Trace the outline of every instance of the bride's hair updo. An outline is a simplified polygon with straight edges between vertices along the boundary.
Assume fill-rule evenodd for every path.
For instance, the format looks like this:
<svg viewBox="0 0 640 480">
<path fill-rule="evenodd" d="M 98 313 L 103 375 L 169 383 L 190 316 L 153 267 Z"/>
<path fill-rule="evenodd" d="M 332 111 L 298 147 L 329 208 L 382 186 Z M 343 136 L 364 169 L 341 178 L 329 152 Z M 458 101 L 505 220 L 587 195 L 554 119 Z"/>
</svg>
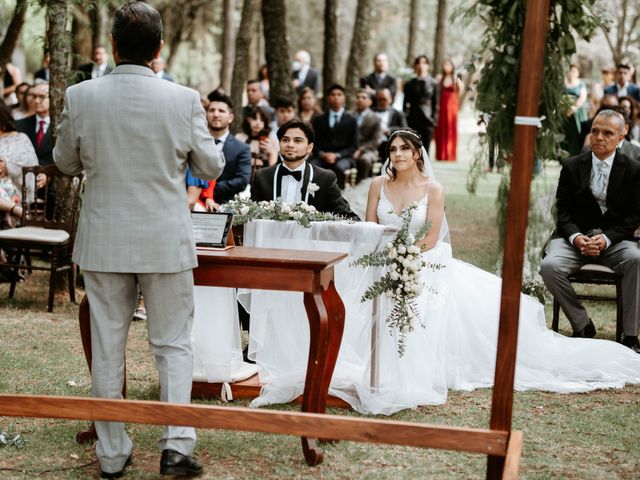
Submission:
<svg viewBox="0 0 640 480">
<path fill-rule="evenodd" d="M 392 141 L 396 138 L 399 137 L 412 147 L 413 150 L 418 152 L 418 158 L 416 162 L 417 167 L 420 172 L 424 172 L 424 159 L 422 155 L 422 141 L 420 135 L 412 129 L 408 128 L 402 128 L 394 131 L 390 136 L 386 146 L 386 154 L 389 161 L 386 168 L 386 173 L 390 176 L 392 180 L 396 180 L 396 171 L 390 160 L 390 149 Z"/>
</svg>

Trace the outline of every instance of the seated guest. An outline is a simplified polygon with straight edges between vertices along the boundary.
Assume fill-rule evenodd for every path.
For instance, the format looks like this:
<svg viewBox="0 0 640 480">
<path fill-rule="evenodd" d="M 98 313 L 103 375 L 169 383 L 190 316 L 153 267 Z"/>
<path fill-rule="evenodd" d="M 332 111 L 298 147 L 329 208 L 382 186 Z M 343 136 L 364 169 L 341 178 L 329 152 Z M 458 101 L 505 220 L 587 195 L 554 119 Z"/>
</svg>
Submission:
<svg viewBox="0 0 640 480">
<path fill-rule="evenodd" d="M 49 83 L 38 83 L 31 88 L 30 93 L 34 103 L 34 108 L 35 114 L 17 121 L 16 123 L 17 131 L 21 132 L 27 135 L 31 141 L 37 155 L 39 164 L 42 165 L 48 165 L 53 163 L 52 150 L 53 152 L 52 138 L 50 129 L 49 102 Z"/>
<path fill-rule="evenodd" d="M 287 97 L 278 97 L 272 104 L 274 111 L 274 121 L 271 130 L 271 136 L 277 141 L 276 133 L 279 127 L 295 118 L 296 112 L 295 104 Z"/>
<path fill-rule="evenodd" d="M 638 103 L 630 97 L 619 97 L 619 103 L 620 107 L 624 109 L 626 113 L 629 118 L 629 125 L 628 140 L 634 142 L 640 142 L 640 127 L 638 124 Z M 16 93 L 18 90 L 16 88 Z"/>
<path fill-rule="evenodd" d="M 78 67 L 79 71 L 78 82 L 84 81 L 101 77 L 108 74 L 112 71 L 112 67 L 108 63 L 108 56 L 105 47 L 101 46 L 96 46 L 93 51 L 92 58 L 92 62 L 81 65 Z"/>
<path fill-rule="evenodd" d="M 305 87 L 309 87 L 317 94 L 320 90 L 320 75 L 319 71 L 311 67 L 311 57 L 308 51 L 300 50 L 294 55 L 293 69 L 293 85 L 297 94 L 299 95 Z"/>
<path fill-rule="evenodd" d="M 313 123 L 314 118 L 322 114 L 322 112 L 319 106 L 315 92 L 309 87 L 302 88 L 302 90 L 298 98 L 298 117 L 306 123 Z"/>
<path fill-rule="evenodd" d="M 200 197 L 204 189 L 209 187 L 209 181 L 194 177 L 191 172 L 189 166 L 187 166 L 185 178 L 185 185 L 186 183 L 188 202 L 189 210 L 201 212 L 206 211 L 207 209 L 204 203 L 200 201 Z M 215 180 L 210 181 L 215 183 Z"/>
<path fill-rule="evenodd" d="M 630 65 L 622 63 L 617 66 L 615 83 L 605 88 L 604 93 L 605 95 L 610 94 L 619 97 L 631 97 L 640 103 L 640 87 L 634 83 L 631 83 L 631 78 L 632 74 Z"/>
<path fill-rule="evenodd" d="M 19 120 L 26 117 L 34 114 L 35 112 L 32 107 L 32 102 L 29 101 L 30 97 L 29 94 L 31 87 L 31 85 L 27 83 L 22 83 L 16 87 L 16 95 L 19 102 L 12 107 L 12 115 L 15 120 Z"/>
<path fill-rule="evenodd" d="M 395 129 L 407 127 L 407 121 L 403 112 L 395 109 L 392 106 L 393 98 L 389 89 L 384 88 L 377 91 L 376 94 L 376 105 L 377 103 L 376 114 L 381 118 L 381 127 L 384 134 L 388 137 Z"/>
<path fill-rule="evenodd" d="M 203 200 L 208 211 L 217 211 L 220 205 L 230 200 L 237 194 L 245 190 L 250 181 L 252 169 L 251 164 L 251 151 L 250 147 L 230 134 L 229 127 L 234 119 L 232 103 L 229 96 L 218 91 L 214 91 L 208 97 L 209 103 L 206 112 L 208 128 L 216 143 L 222 150 L 225 160 L 225 165 L 221 175 L 216 181 L 209 181 L 209 185 L 203 190 L 200 199 Z"/>
<path fill-rule="evenodd" d="M 255 107 L 247 113 L 242 124 L 242 132 L 236 135 L 237 139 L 249 145 L 251 154 L 252 164 L 252 179 L 256 170 L 268 166 L 274 165 L 278 160 L 278 147 L 277 143 L 270 135 L 271 118 L 267 110 L 263 107 Z"/>
<path fill-rule="evenodd" d="M 595 117 L 591 131 L 591 143 L 592 151 L 564 160 L 556 195 L 557 221 L 556 228 L 547 247 L 540 271 L 545 284 L 556 299 L 572 325 L 574 337 L 592 338 L 596 335 L 595 327 L 577 296 L 568 276 L 587 263 L 597 263 L 608 267 L 623 276 L 622 280 L 624 345 L 640 353 L 638 338 L 640 326 L 640 250 L 634 238 L 634 231 L 640 224 L 640 163 L 630 159 L 615 149 L 624 138 L 625 125 L 624 118 L 616 112 L 604 110 Z"/>
<path fill-rule="evenodd" d="M 338 186 L 344 189 L 345 181 L 345 171 L 353 167 L 353 155 L 357 148 L 357 134 L 358 126 L 355 118 L 345 111 L 346 96 L 344 86 L 335 84 L 328 88 L 326 92 L 328 111 L 314 119 L 313 126 L 316 136 L 314 151 L 313 164 L 334 171 L 338 179 Z"/>
<path fill-rule="evenodd" d="M 174 78 L 170 74 L 165 71 L 166 63 L 163 57 L 158 57 L 152 61 L 150 65 L 154 73 L 158 78 L 172 82 L 175 82 Z"/>
<path fill-rule="evenodd" d="M 588 138 L 593 120 L 597 114 L 605 108 L 619 105 L 618 98 L 616 95 L 608 94 L 603 96 L 597 109 L 593 117 L 581 123 L 580 132 L 580 141 L 583 146 L 583 152 L 585 147 L 589 147 Z"/>
<path fill-rule="evenodd" d="M 632 142 L 629 132 L 630 130 L 630 118 L 626 110 L 619 106 L 612 106 L 607 108 L 601 107 L 597 113 L 599 113 L 605 110 L 615 112 L 621 115 L 625 120 L 624 138 L 618 145 L 617 149 L 622 153 L 631 159 L 640 161 L 640 147 Z M 591 151 L 591 138 L 590 134 L 585 141 L 583 151 Z"/>
<path fill-rule="evenodd" d="M 383 53 L 377 53 L 374 58 L 374 71 L 368 75 L 360 79 L 360 87 L 366 89 L 372 96 L 379 90 L 384 89 L 388 89 L 391 95 L 393 102 L 397 89 L 397 83 L 395 78 L 388 74 L 389 63 L 387 55 Z M 377 99 L 374 97 L 374 108 L 376 105 Z"/>
<path fill-rule="evenodd" d="M 357 171 L 357 182 L 370 176 L 374 162 L 378 161 L 378 149 L 384 138 L 381 127 L 381 119 L 371 110 L 372 98 L 369 92 L 365 89 L 361 89 L 356 93 L 355 109 L 353 114 L 356 118 L 358 126 L 358 147 L 353 156 L 356 163 Z"/>
<path fill-rule="evenodd" d="M 259 80 L 249 80 L 246 87 L 247 103 L 243 108 L 242 115 L 243 113 L 243 119 L 256 107 L 262 107 L 268 114 L 270 124 L 274 113 L 266 99 Z"/>
<path fill-rule="evenodd" d="M 269 201 L 278 199 L 285 203 L 304 202 L 315 207 L 319 211 L 341 215 L 354 219 L 358 219 L 357 215 L 352 211 L 348 203 L 342 196 L 338 187 L 336 175 L 332 172 L 310 164 L 308 160 L 314 148 L 315 135 L 310 125 L 295 118 L 281 127 L 277 133 L 282 163 L 258 171 L 252 183 L 251 190 L 251 198 L 255 201 Z M 312 184 L 315 188 L 309 188 Z"/>
</svg>

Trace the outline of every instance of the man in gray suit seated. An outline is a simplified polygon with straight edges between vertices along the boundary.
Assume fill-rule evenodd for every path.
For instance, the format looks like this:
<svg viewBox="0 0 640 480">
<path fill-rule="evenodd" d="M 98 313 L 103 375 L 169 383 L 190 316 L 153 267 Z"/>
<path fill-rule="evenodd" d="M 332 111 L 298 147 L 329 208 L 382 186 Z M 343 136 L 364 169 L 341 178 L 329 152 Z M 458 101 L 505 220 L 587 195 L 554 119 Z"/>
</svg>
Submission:
<svg viewBox="0 0 640 480">
<path fill-rule="evenodd" d="M 117 65 L 111 74 L 68 88 L 53 161 L 66 174 L 86 173 L 86 184 L 73 258 L 83 271 L 90 306 L 92 343 L 92 394 L 102 398 L 120 398 L 124 379 L 124 357 L 128 330 L 136 304 L 138 283 L 144 293 L 148 317 L 148 337 L 155 356 L 159 376 L 161 401 L 188 404 L 190 400 L 192 373 L 191 329 L 193 313 L 193 270 L 197 261 L 184 181 L 187 164 L 195 176 L 205 179 L 216 179 L 224 168 L 224 158 L 208 131 L 198 92 L 155 77 L 148 64 L 158 56 L 163 45 L 161 17 L 155 9 L 141 1 L 124 4 L 115 12 L 111 34 L 113 55 Z M 96 449 L 102 478 L 119 478 L 131 460 L 132 442 L 125 431 L 123 423 L 95 421 L 98 438 Z M 159 472 L 170 475 L 196 475 L 203 467 L 191 456 L 196 440 L 194 428 L 167 426 L 159 443 L 162 453 Z"/>
</svg>

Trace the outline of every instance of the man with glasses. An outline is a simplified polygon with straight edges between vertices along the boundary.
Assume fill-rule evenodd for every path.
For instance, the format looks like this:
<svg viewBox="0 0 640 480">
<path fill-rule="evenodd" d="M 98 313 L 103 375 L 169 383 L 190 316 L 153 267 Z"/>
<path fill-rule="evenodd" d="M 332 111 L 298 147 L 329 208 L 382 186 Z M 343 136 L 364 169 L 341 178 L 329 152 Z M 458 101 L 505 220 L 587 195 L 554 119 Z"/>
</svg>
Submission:
<svg viewBox="0 0 640 480">
<path fill-rule="evenodd" d="M 30 138 L 36 152 L 38 159 L 40 165 L 48 165 L 53 163 L 52 152 L 53 148 L 51 135 L 49 110 L 50 106 L 49 97 L 49 83 L 37 83 L 29 90 L 30 100 L 33 102 L 35 114 L 16 121 L 17 131 L 24 133 Z"/>
</svg>

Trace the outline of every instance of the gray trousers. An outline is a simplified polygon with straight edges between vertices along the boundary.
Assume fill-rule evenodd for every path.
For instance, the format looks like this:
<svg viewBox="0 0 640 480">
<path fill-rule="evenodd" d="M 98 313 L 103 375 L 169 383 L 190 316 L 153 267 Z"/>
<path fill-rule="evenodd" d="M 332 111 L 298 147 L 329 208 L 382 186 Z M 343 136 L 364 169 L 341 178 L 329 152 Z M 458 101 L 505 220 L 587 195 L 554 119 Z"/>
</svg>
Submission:
<svg viewBox="0 0 640 480">
<path fill-rule="evenodd" d="M 154 274 L 112 273 L 84 271 L 85 287 L 90 302 L 92 354 L 92 392 L 94 397 L 122 399 L 127 335 L 136 305 L 138 282 L 144 295 L 147 318 L 148 339 L 154 354 L 159 377 L 161 401 L 186 404 L 190 403 L 193 362 L 191 346 L 191 330 L 194 310 L 193 299 L 193 278 L 192 269 L 177 273 Z M 132 443 L 124 429 L 124 423 L 96 421 L 97 438 L 96 453 L 103 472 L 115 472 L 122 469 L 132 450 Z M 167 426 L 159 443 L 160 450 L 173 449 L 185 455 L 190 455 L 195 445 L 195 430 L 191 427 Z"/>
<path fill-rule="evenodd" d="M 584 256 L 564 238 L 555 238 L 550 241 L 546 250 L 546 255 L 541 264 L 540 273 L 546 286 L 558 302 L 571 324 L 574 332 L 582 330 L 589 322 L 588 314 L 578 298 L 573 286 L 568 280 L 568 276 L 576 271 L 583 265 L 587 263 L 601 264 L 622 275 L 623 319 L 623 330 L 625 336 L 638 336 L 640 325 L 640 252 L 638 243 L 633 241 L 622 241 L 607 248 L 597 257 Z"/>
</svg>

